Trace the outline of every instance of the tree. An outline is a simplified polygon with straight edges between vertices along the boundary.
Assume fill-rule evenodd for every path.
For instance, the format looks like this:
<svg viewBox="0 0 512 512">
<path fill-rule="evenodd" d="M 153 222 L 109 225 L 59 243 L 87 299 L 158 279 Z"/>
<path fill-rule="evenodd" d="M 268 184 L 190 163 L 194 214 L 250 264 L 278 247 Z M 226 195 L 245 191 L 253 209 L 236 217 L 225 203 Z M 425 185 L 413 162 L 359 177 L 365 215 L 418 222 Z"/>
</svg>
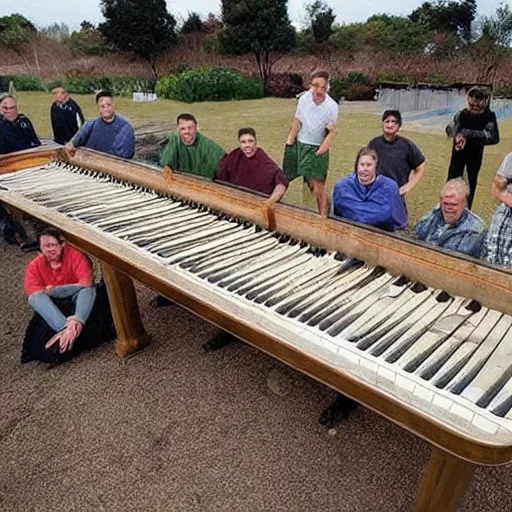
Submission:
<svg viewBox="0 0 512 512">
<path fill-rule="evenodd" d="M 22 50 L 25 44 L 30 42 L 37 34 L 37 28 L 26 18 L 19 14 L 13 14 L 9 16 L 0 17 L 0 46 L 3 46 L 12 50 L 20 56 L 27 66 L 30 72 L 31 70 L 30 64 L 23 53 Z"/>
<path fill-rule="evenodd" d="M 312 35 L 316 44 L 320 45 L 327 42 L 333 33 L 332 26 L 335 20 L 336 16 L 331 8 L 324 2 L 320 0 L 316 0 L 315 2 L 306 6 L 306 10 Z"/>
<path fill-rule="evenodd" d="M 497 9 L 495 15 L 483 18 L 481 24 L 482 37 L 504 48 L 510 47 L 512 40 L 512 10 L 508 4 L 501 4 Z"/>
<path fill-rule="evenodd" d="M 287 11 L 287 0 L 222 0 L 222 16 L 226 27 L 219 35 L 220 48 L 226 53 L 236 55 L 247 53 L 253 53 L 256 59 L 260 76 L 265 87 L 267 87 L 273 66 L 282 55 L 295 47 L 296 33 L 290 22 Z"/>
<path fill-rule="evenodd" d="M 493 16 L 483 17 L 481 21 L 481 35 L 477 41 L 472 45 L 471 52 L 478 70 L 477 81 L 484 83 L 489 83 L 494 82 L 497 76 L 499 67 L 511 57 L 512 51 L 510 47 L 512 40 L 512 11 L 508 4 L 501 4 L 497 9 Z"/>
<path fill-rule="evenodd" d="M 471 41 L 471 25 L 475 18 L 477 7 L 477 0 L 437 0 L 433 2 L 426 2 L 412 12 L 409 17 L 413 22 L 422 24 L 431 30 L 447 33 L 457 34 L 468 45 Z"/>
<path fill-rule="evenodd" d="M 83 20 L 80 25 L 80 30 L 72 33 L 68 40 L 68 44 L 73 51 L 83 52 L 88 55 L 105 55 L 114 51 L 113 46 L 108 44 L 99 29 L 92 23 L 86 20 Z"/>
<path fill-rule="evenodd" d="M 44 36 L 57 41 L 63 41 L 68 39 L 70 35 L 70 31 L 68 26 L 64 23 L 58 23 L 56 22 L 54 23 L 39 29 L 39 33 Z"/>
<path fill-rule="evenodd" d="M 148 62 L 151 68 L 154 78 L 153 88 L 158 78 L 156 63 L 159 56 L 177 43 L 176 26 L 176 20 L 167 10 L 165 0 L 101 0 L 102 13 L 106 21 L 98 26 L 107 42 L 112 44 L 119 50 L 132 53 Z"/>
<path fill-rule="evenodd" d="M 202 32 L 203 28 L 203 23 L 199 14 L 195 12 L 190 12 L 181 29 L 181 34 L 187 34 L 195 32 Z"/>
</svg>

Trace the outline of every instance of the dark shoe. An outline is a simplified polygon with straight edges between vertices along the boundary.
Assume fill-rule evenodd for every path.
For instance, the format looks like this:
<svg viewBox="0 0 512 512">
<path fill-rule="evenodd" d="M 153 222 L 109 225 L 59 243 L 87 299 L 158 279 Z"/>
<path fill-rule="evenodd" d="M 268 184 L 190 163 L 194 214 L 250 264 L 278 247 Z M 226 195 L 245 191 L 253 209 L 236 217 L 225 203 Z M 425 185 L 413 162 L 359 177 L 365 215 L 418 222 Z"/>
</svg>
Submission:
<svg viewBox="0 0 512 512">
<path fill-rule="evenodd" d="M 25 253 L 28 253 L 36 251 L 39 249 L 39 245 L 37 242 L 33 241 L 34 242 L 24 242 L 20 244 L 20 250 Z"/>
<path fill-rule="evenodd" d="M 172 301 L 163 296 L 159 295 L 156 298 L 156 306 L 159 307 L 165 307 L 174 305 L 176 304 Z"/>
<path fill-rule="evenodd" d="M 348 417 L 350 412 L 358 406 L 358 403 L 344 395 L 338 394 L 336 398 L 321 414 L 319 418 L 319 423 L 328 428 L 332 428 Z"/>
<path fill-rule="evenodd" d="M 236 337 L 229 333 L 225 331 L 221 331 L 220 333 L 203 345 L 204 350 L 209 351 L 215 351 L 220 349 L 231 344 L 240 341 Z"/>
</svg>

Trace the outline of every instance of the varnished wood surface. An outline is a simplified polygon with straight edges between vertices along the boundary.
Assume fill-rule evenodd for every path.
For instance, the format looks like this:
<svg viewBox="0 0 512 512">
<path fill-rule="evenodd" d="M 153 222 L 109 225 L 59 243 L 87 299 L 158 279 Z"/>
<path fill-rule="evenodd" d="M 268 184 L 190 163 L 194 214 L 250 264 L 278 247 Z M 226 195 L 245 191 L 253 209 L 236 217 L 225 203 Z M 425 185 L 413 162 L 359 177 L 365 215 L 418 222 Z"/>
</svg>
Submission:
<svg viewBox="0 0 512 512">
<path fill-rule="evenodd" d="M 145 330 L 142 323 L 135 290 L 132 279 L 107 263 L 102 263 L 102 272 L 107 288 L 112 314 L 117 332 L 116 353 L 121 357 L 125 357 L 142 349 L 149 344 L 149 336 Z"/>
<path fill-rule="evenodd" d="M 465 493 L 472 479 L 474 468 L 470 463 L 459 459 L 438 449 L 434 448 L 433 450 L 422 480 L 417 497 L 415 512 L 456 512 L 458 503 Z"/>
</svg>

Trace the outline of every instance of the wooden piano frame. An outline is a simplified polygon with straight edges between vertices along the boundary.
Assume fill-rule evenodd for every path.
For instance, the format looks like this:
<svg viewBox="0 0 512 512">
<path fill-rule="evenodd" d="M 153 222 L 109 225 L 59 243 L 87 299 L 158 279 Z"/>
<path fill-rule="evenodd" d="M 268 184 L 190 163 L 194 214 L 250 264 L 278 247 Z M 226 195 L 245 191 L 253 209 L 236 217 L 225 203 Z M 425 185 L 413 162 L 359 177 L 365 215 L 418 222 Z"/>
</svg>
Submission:
<svg viewBox="0 0 512 512">
<path fill-rule="evenodd" d="M 419 412 L 345 371 L 292 346 L 277 342 L 273 337 L 239 322 L 212 304 L 204 302 L 159 277 L 156 264 L 142 264 L 125 254 L 110 241 L 94 236 L 80 223 L 67 219 L 16 195 L 0 190 L 0 201 L 60 229 L 71 243 L 101 260 L 117 332 L 116 351 L 121 358 L 139 350 L 149 343 L 149 338 L 142 324 L 132 279 L 136 280 L 281 361 L 363 404 L 430 443 L 434 447 L 416 499 L 415 512 L 453 512 L 471 481 L 475 465 L 500 465 L 512 462 L 512 446 L 493 442 L 483 443 L 441 423 L 436 418 Z M 147 166 L 81 149 L 70 159 L 63 150 L 41 148 L 0 157 L 0 174 L 16 171 L 58 159 L 78 166 L 103 172 L 123 180 L 167 194 L 188 199 L 264 227 L 269 227 L 328 250 L 337 250 L 375 265 L 381 265 L 393 274 L 402 275 L 456 295 L 473 298 L 486 306 L 512 315 L 512 273 L 480 263 L 472 258 L 460 257 L 430 248 L 425 245 L 376 230 L 320 217 L 316 213 L 286 204 L 276 204 L 270 215 L 264 206 L 264 199 L 256 195 L 179 173 L 162 173 Z"/>
</svg>

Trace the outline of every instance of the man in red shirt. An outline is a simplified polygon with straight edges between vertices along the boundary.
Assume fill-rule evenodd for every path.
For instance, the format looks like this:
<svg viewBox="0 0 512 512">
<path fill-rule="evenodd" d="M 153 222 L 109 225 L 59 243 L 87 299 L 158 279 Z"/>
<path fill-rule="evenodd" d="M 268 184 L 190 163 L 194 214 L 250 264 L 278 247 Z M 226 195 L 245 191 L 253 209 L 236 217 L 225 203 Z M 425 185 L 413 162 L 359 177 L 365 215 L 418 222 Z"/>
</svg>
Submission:
<svg viewBox="0 0 512 512">
<path fill-rule="evenodd" d="M 58 230 L 51 228 L 46 228 L 39 236 L 40 249 L 42 253 L 29 263 L 25 278 L 25 288 L 30 306 L 35 310 L 56 333 L 45 345 L 46 350 L 58 342 L 59 353 L 70 351 L 88 319 L 94 304 L 96 296 L 91 262 L 82 252 L 66 244 Z M 73 315 L 66 317 L 51 298 L 60 299 L 67 297 L 72 297 L 74 305 L 74 311 Z"/>
</svg>

